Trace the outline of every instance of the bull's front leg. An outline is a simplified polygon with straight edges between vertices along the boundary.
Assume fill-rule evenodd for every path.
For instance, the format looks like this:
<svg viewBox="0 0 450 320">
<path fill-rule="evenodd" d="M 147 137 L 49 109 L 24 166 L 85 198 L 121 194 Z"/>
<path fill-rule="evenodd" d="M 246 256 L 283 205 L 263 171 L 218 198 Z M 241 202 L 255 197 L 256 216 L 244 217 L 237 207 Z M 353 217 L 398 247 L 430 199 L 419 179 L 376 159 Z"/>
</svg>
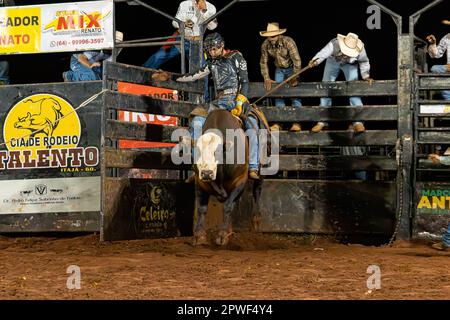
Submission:
<svg viewBox="0 0 450 320">
<path fill-rule="evenodd" d="M 207 244 L 207 236 L 205 228 L 205 216 L 207 211 L 209 199 L 209 194 L 201 190 L 196 184 L 196 195 L 197 217 L 197 222 L 194 231 L 194 246 Z"/>
<path fill-rule="evenodd" d="M 245 187 L 245 183 L 241 183 L 241 184 L 237 186 L 231 193 L 224 203 L 224 212 L 223 216 L 224 220 L 222 225 L 219 230 L 218 234 L 216 238 L 216 245 L 223 246 L 227 245 L 232 234 L 232 219 L 231 215 L 237 201 L 242 194 Z"/>
</svg>

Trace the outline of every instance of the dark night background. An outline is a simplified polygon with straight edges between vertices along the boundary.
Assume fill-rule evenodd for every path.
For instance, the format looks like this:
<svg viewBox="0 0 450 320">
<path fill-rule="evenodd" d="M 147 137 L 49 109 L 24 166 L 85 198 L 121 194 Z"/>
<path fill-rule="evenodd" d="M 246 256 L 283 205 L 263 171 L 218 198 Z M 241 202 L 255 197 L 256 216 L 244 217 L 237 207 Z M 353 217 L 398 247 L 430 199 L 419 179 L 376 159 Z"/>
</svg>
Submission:
<svg viewBox="0 0 450 320">
<path fill-rule="evenodd" d="M 262 81 L 259 68 L 260 48 L 263 40 L 258 31 L 266 30 L 267 22 L 279 22 L 281 28 L 288 28 L 286 35 L 291 36 L 296 42 L 304 65 L 330 40 L 338 33 L 345 34 L 352 32 L 357 33 L 365 44 L 372 67 L 371 76 L 375 79 L 395 79 L 397 60 L 396 25 L 387 14 L 381 13 L 381 29 L 370 30 L 365 26 L 369 15 L 366 11 L 371 4 L 364 0 L 348 0 L 342 1 L 323 0 L 307 1 L 267 0 L 269 1 L 237 3 L 217 19 L 219 23 L 217 30 L 225 37 L 227 48 L 241 50 L 249 65 L 250 81 Z M 11 64 L 11 83 L 37 83 L 62 81 L 61 73 L 69 68 L 70 53 L 19 55 L 9 57 Z M 116 3 L 116 28 L 124 33 L 124 39 L 129 40 L 171 35 L 174 30 L 170 20 L 140 6 L 131 6 L 124 3 Z M 438 41 L 450 30 L 450 26 L 442 25 L 440 21 L 444 19 L 450 19 L 450 0 L 445 1 L 424 14 L 416 25 L 415 34 L 423 39 L 430 33 L 434 33 Z M 431 0 L 379 0 L 383 5 L 403 16 L 403 32 L 407 32 L 408 16 L 433 1 Z M 159 48 L 156 47 L 124 49 L 117 59 L 120 62 L 141 66 L 149 56 Z M 155 7 L 174 16 L 180 2 L 179 0 L 143 0 Z M 310 71 L 300 78 L 304 81 L 321 81 L 324 62 L 318 69 Z M 58 1 L 16 0 L 16 5 L 29 5 L 70 2 L 76 1 Z M 179 58 L 161 67 L 166 70 L 179 72 L 180 68 Z M 209 0 L 219 10 L 232 0 Z M 445 58 L 432 61 L 428 61 L 433 64 L 445 64 Z"/>
</svg>

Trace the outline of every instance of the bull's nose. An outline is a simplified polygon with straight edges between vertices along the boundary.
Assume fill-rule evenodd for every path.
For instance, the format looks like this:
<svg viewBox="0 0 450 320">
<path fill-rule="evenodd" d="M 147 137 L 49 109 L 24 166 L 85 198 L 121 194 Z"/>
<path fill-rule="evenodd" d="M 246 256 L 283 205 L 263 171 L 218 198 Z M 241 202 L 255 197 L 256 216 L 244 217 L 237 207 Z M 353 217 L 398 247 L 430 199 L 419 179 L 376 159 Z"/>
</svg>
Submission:
<svg viewBox="0 0 450 320">
<path fill-rule="evenodd" d="M 213 175 L 213 171 L 211 170 L 203 170 L 201 173 L 201 179 L 204 180 L 212 180 Z"/>
</svg>

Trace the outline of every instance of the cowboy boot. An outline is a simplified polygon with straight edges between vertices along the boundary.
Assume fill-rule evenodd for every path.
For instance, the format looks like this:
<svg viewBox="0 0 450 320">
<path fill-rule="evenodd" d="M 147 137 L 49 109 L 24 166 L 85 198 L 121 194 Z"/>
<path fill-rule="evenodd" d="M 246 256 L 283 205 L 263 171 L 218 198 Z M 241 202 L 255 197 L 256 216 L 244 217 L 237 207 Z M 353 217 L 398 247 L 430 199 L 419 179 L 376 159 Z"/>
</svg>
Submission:
<svg viewBox="0 0 450 320">
<path fill-rule="evenodd" d="M 354 124 L 353 127 L 355 132 L 360 133 L 364 132 L 365 130 L 365 128 L 363 124 L 361 123 L 356 123 L 358 124 Z"/>
<path fill-rule="evenodd" d="M 276 123 L 274 124 L 270 127 L 271 132 L 272 131 L 280 131 L 282 129 L 280 125 Z"/>
<path fill-rule="evenodd" d="M 290 129 L 289 130 L 289 131 L 294 132 L 298 132 L 302 130 L 301 125 L 298 123 L 293 123 Z"/>
<path fill-rule="evenodd" d="M 318 133 L 322 131 L 322 130 L 325 126 L 325 124 L 320 122 L 318 122 L 311 130 L 311 132 L 316 133 Z"/>
<path fill-rule="evenodd" d="M 259 175 L 258 170 L 250 170 L 249 174 L 249 178 L 255 180 L 260 180 L 260 176 Z"/>
</svg>

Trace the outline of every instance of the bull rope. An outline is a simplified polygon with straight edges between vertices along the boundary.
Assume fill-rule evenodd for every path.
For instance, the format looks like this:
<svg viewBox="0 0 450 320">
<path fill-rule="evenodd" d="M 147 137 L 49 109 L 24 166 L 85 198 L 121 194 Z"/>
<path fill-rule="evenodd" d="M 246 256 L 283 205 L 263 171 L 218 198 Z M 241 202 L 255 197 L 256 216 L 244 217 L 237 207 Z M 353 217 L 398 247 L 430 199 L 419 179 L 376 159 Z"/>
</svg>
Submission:
<svg viewBox="0 0 450 320">
<path fill-rule="evenodd" d="M 23 139 L 29 137 L 38 133 L 42 131 L 48 127 L 55 125 L 62 120 L 73 113 L 82 108 L 86 106 L 96 99 L 97 97 L 101 95 L 107 91 L 110 91 L 107 89 L 103 89 L 103 90 L 95 94 L 81 103 L 78 107 L 74 109 L 70 112 L 64 115 L 59 119 L 57 119 L 54 123 L 52 122 L 49 123 L 40 129 L 34 132 L 32 132 L 14 140 Z M 9 144 L 13 139 L 10 140 L 2 143 L 0 143 L 0 146 L 3 146 Z"/>
</svg>

